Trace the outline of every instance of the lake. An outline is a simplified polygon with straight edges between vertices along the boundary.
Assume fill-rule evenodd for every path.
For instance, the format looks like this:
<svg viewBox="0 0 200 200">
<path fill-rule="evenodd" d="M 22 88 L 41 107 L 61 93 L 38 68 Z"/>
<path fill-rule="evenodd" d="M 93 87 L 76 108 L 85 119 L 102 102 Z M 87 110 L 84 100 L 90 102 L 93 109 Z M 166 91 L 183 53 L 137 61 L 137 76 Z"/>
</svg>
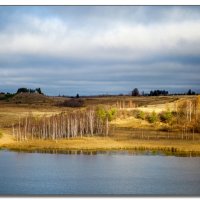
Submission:
<svg viewBox="0 0 200 200">
<path fill-rule="evenodd" d="M 182 195 L 200 195 L 200 157 L 183 157 L 156 155 L 130 154 L 126 152 L 117 152 L 97 153 L 96 155 L 74 154 L 59 154 L 37 153 L 20 153 L 1 150 L 0 153 L 0 195 L 88 195 Z"/>
</svg>

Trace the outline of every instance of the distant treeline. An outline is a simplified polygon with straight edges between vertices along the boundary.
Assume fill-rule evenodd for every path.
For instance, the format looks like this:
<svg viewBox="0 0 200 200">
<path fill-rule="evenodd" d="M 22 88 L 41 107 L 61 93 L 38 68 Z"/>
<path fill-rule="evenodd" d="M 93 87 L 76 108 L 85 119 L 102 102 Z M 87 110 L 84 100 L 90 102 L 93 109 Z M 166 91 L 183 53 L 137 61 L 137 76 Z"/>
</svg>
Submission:
<svg viewBox="0 0 200 200">
<path fill-rule="evenodd" d="M 41 90 L 41 88 L 32 89 L 24 88 L 19 88 L 16 93 L 18 94 L 19 93 L 34 93 L 43 94 Z"/>
<path fill-rule="evenodd" d="M 161 95 L 166 96 L 170 93 L 168 91 L 162 90 L 153 90 L 155 91 L 150 91 L 149 96 L 160 96 Z"/>
<path fill-rule="evenodd" d="M 169 94 L 169 92 L 165 90 L 152 90 L 148 93 L 143 93 L 145 92 L 140 93 L 138 89 L 136 87 L 133 91 L 132 89 L 131 95 L 134 96 L 160 96 L 175 95 L 196 95 L 196 93 L 190 89 L 189 88 L 188 92 L 184 93 L 175 93 Z"/>
</svg>

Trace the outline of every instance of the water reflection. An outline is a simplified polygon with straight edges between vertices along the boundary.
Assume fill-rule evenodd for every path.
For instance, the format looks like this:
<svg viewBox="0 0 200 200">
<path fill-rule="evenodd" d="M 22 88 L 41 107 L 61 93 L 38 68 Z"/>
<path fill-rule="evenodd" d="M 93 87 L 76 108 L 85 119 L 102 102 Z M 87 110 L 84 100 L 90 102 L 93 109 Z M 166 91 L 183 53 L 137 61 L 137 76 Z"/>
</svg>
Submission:
<svg viewBox="0 0 200 200">
<path fill-rule="evenodd" d="M 146 156 L 150 155 L 168 156 L 188 157 L 199 157 L 200 155 L 200 153 L 196 152 L 185 152 L 177 151 L 173 148 L 171 148 L 165 151 L 161 150 L 150 150 L 140 149 L 122 150 L 70 150 L 52 149 L 47 149 L 29 150 L 22 150 L 24 149 L 18 150 L 10 150 L 12 151 L 20 153 L 35 153 L 54 154 L 58 154 L 77 155 L 92 155 L 90 156 L 102 154 L 111 155 L 146 155 Z"/>
</svg>

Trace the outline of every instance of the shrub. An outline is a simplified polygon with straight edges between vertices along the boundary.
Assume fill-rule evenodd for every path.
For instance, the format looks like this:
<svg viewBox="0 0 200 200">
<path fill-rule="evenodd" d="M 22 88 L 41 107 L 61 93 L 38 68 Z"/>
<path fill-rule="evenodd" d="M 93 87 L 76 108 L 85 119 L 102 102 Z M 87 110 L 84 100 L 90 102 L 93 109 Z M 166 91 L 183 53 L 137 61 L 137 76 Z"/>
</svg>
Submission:
<svg viewBox="0 0 200 200">
<path fill-rule="evenodd" d="M 139 111 L 137 115 L 137 118 L 140 119 L 144 120 L 145 118 L 145 112 L 143 111 Z"/>
<path fill-rule="evenodd" d="M 109 110 L 107 110 L 108 120 L 111 121 L 116 117 L 116 111 L 117 113 L 116 109 L 112 108 Z"/>
<path fill-rule="evenodd" d="M 8 94 L 3 94 L 0 96 L 0 100 L 6 100 L 6 101 L 15 96 L 15 94 L 6 93 Z"/>
<path fill-rule="evenodd" d="M 84 101 L 81 99 L 69 99 L 71 100 L 66 100 L 62 103 L 59 104 L 59 106 L 70 107 L 83 107 L 84 105 Z"/>
<path fill-rule="evenodd" d="M 112 108 L 111 109 L 107 109 L 103 107 L 98 107 L 96 113 L 97 111 L 97 116 L 99 116 L 102 121 L 105 121 L 108 116 L 108 121 L 112 121 L 116 116 L 116 109 Z"/>
<path fill-rule="evenodd" d="M 147 119 L 150 123 L 154 123 L 157 122 L 158 118 L 158 117 L 155 111 L 154 111 L 149 115 L 148 115 Z"/>
<path fill-rule="evenodd" d="M 97 116 L 103 121 L 105 121 L 106 117 L 106 109 L 105 111 L 104 107 L 98 107 L 96 113 L 97 111 Z"/>
<path fill-rule="evenodd" d="M 163 122 L 168 123 L 172 121 L 173 114 L 171 113 L 173 112 L 167 111 L 163 112 L 160 114 L 160 120 Z"/>
</svg>

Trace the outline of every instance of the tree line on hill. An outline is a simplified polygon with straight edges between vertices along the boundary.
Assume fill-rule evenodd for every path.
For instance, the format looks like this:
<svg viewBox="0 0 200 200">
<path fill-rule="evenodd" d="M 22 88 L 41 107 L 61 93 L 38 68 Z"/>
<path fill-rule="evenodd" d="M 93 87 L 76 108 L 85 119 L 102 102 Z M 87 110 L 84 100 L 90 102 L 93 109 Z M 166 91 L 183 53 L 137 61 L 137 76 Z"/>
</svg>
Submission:
<svg viewBox="0 0 200 200">
<path fill-rule="evenodd" d="M 43 94 L 43 91 L 42 93 L 41 88 L 32 89 L 24 88 L 19 88 L 16 93 L 18 94 L 19 93 L 34 93 Z"/>
<path fill-rule="evenodd" d="M 33 93 L 44 94 L 41 90 L 41 88 L 32 89 L 30 88 L 31 89 L 25 88 L 18 88 L 18 89 L 16 93 L 12 93 L 6 92 L 8 93 L 0 92 L 1 95 L 12 95 L 22 93 Z"/>
<path fill-rule="evenodd" d="M 145 94 L 144 92 L 140 93 L 138 89 L 139 88 L 134 88 L 131 93 L 132 96 L 165 96 L 169 95 L 169 92 L 165 90 L 152 90 L 148 93 Z M 190 89 L 189 89 L 187 93 L 186 93 L 179 94 L 175 93 L 171 95 L 196 95 L 196 93 Z"/>
<path fill-rule="evenodd" d="M 12 93 L 6 92 L 8 93 L 0 92 L 0 100 L 7 100 L 13 97 L 17 94 L 24 93 L 31 93 L 29 94 L 34 93 L 42 94 L 42 95 L 44 94 L 41 89 L 41 88 L 32 89 L 24 88 L 19 88 L 16 93 Z"/>
</svg>

